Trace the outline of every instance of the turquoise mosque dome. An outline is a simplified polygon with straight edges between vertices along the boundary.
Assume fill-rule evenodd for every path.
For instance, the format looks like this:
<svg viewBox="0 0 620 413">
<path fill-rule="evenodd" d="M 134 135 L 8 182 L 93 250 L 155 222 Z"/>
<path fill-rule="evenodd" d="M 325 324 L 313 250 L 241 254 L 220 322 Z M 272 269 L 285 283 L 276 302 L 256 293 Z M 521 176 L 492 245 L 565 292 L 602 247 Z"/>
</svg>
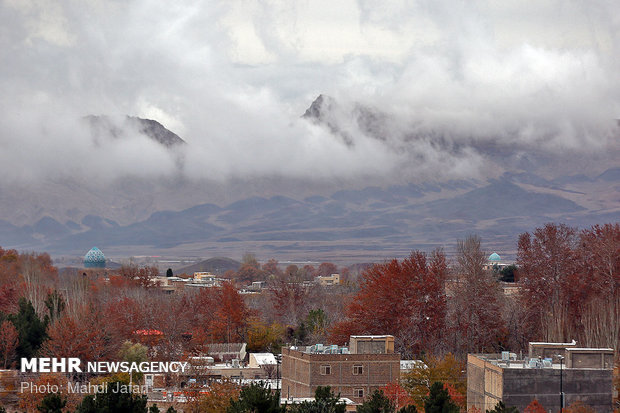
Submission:
<svg viewBox="0 0 620 413">
<path fill-rule="evenodd" d="M 104 255 L 101 250 L 96 247 L 94 247 L 88 251 L 84 257 L 84 268 L 105 268 L 106 264 L 106 260 Z"/>
<path fill-rule="evenodd" d="M 493 253 L 488 257 L 488 261 L 498 262 L 502 259 L 501 258 L 497 253 Z"/>
</svg>

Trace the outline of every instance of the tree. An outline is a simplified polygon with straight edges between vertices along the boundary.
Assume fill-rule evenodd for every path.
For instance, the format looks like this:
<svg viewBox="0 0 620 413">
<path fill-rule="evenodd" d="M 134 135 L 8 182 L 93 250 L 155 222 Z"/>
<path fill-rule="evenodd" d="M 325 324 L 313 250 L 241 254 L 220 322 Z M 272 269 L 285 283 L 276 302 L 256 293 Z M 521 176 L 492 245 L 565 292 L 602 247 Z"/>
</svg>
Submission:
<svg viewBox="0 0 620 413">
<path fill-rule="evenodd" d="M 550 223 L 541 228 L 537 228 L 533 234 L 525 233 L 520 235 L 518 243 L 517 263 L 520 269 L 521 301 L 526 310 L 526 316 L 530 329 L 530 337 L 546 341 L 557 342 L 565 342 L 570 338 L 574 337 L 574 321 L 580 318 L 577 313 L 580 307 L 579 303 L 569 303 L 569 297 L 573 294 L 571 290 L 577 292 L 586 280 L 577 276 L 578 263 L 575 248 L 577 244 L 577 234 L 575 229 L 562 224 L 558 225 Z"/>
<path fill-rule="evenodd" d="M 243 388 L 240 393 L 238 400 L 231 400 L 230 406 L 225 410 L 229 413 L 284 413 L 286 408 L 280 407 L 280 395 L 279 391 L 273 392 L 262 383 L 253 383 L 248 386 Z"/>
<path fill-rule="evenodd" d="M 323 262 L 318 267 L 316 275 L 319 276 L 328 276 L 334 273 L 338 273 L 338 268 L 335 264 L 328 262 Z"/>
<path fill-rule="evenodd" d="M 63 411 L 62 409 L 66 406 L 67 402 L 66 398 L 62 398 L 61 396 L 56 393 L 48 393 L 37 407 L 38 411 L 44 413 L 62 413 Z"/>
<path fill-rule="evenodd" d="M 564 410 L 563 411 L 563 412 L 570 413 L 595 413 L 595 410 L 591 407 L 585 404 L 582 401 L 578 400 L 574 402 L 569 406 L 569 407 Z"/>
<path fill-rule="evenodd" d="M 424 405 L 424 400 L 429 393 L 432 385 L 436 382 L 440 382 L 450 386 L 450 390 L 446 389 L 447 392 L 452 391 L 460 396 L 455 398 L 465 399 L 467 389 L 466 379 L 463 373 L 465 369 L 465 363 L 449 353 L 443 358 L 429 356 L 425 357 L 423 363 L 416 363 L 409 372 L 404 375 L 403 382 L 403 386 L 409 393 L 414 403 L 421 409 Z"/>
<path fill-rule="evenodd" d="M 594 347 L 601 347 L 620 348 L 620 224 L 595 225 L 590 229 L 580 232 L 578 253 L 580 260 L 582 274 L 587 283 L 579 283 L 584 288 L 580 291 L 588 294 L 584 298 L 583 313 L 581 317 L 584 336 L 582 342 L 585 346 Z"/>
<path fill-rule="evenodd" d="M 344 413 L 347 405 L 340 401 L 339 396 L 335 396 L 333 392 L 329 386 L 323 387 L 319 385 L 315 391 L 315 399 L 312 401 L 304 401 L 296 405 L 292 405 L 287 411 L 291 413 Z"/>
<path fill-rule="evenodd" d="M 19 303 L 19 309 L 17 314 L 10 315 L 9 319 L 15 327 L 19 336 L 19 343 L 16 349 L 17 357 L 32 358 L 38 350 L 47 337 L 46 330 L 46 323 L 43 322 L 36 313 L 32 303 L 24 298 L 20 298 Z"/>
<path fill-rule="evenodd" d="M 385 395 L 382 390 L 375 390 L 370 397 L 359 406 L 356 408 L 357 413 L 395 413 L 395 407 L 391 400 L 387 397 Z"/>
<path fill-rule="evenodd" d="M 509 283 L 515 282 L 515 274 L 517 271 L 517 267 L 513 264 L 506 266 L 499 271 L 500 278 L 500 281 L 507 282 L 511 282 Z"/>
<path fill-rule="evenodd" d="M 49 322 L 52 322 L 59 318 L 61 314 L 64 310 L 66 306 L 63 296 L 57 291 L 55 289 L 52 293 L 48 293 L 44 303 L 48 310 L 49 314 Z"/>
<path fill-rule="evenodd" d="M 41 353 L 49 357 L 76 357 L 86 361 L 94 361 L 101 360 L 106 353 L 107 349 L 106 331 L 102 329 L 98 322 L 98 315 L 91 310 L 87 310 L 83 316 L 78 319 L 72 317 L 66 314 L 52 324 L 49 329 L 49 339 L 41 346 Z"/>
<path fill-rule="evenodd" d="M 242 297 L 232 283 L 226 282 L 218 292 L 219 298 L 218 306 L 209 310 L 214 311 L 214 319 L 210 329 L 211 335 L 217 342 L 239 342 L 244 341 L 245 334 L 249 312 Z"/>
<path fill-rule="evenodd" d="M 267 275 L 277 277 L 281 276 L 282 272 L 279 268 L 278 261 L 274 259 L 269 259 L 262 267 L 262 269 Z"/>
<path fill-rule="evenodd" d="M 380 389 L 384 394 L 394 405 L 396 409 L 403 408 L 403 407 L 412 406 L 415 408 L 414 402 L 407 391 L 397 382 L 391 382 L 385 386 Z"/>
<path fill-rule="evenodd" d="M 4 370 L 10 367 L 15 359 L 17 347 L 19 343 L 19 335 L 13 324 L 10 321 L 6 320 L 0 324 L 0 364 Z"/>
<path fill-rule="evenodd" d="M 220 382 L 214 382 L 210 384 L 208 394 L 201 395 L 189 403 L 189 412 L 212 413 L 218 413 L 225 412 L 229 407 L 232 401 L 239 399 L 240 387 L 232 381 L 224 380 Z"/>
<path fill-rule="evenodd" d="M 173 272 L 171 268 L 168 268 L 166 272 L 166 277 L 173 277 L 174 273 L 173 275 Z"/>
<path fill-rule="evenodd" d="M 498 337 L 503 328 L 501 306 L 502 308 L 502 294 L 495 278 L 491 272 L 484 269 L 487 259 L 487 254 L 481 249 L 481 239 L 477 236 L 470 236 L 463 240 L 459 240 L 457 244 L 457 263 L 456 268 L 457 286 L 454 290 L 454 298 L 450 302 L 450 314 L 448 318 L 450 322 L 454 336 L 453 346 L 462 354 L 498 350 Z"/>
<path fill-rule="evenodd" d="M 432 351 L 438 347 L 445 326 L 446 302 L 444 287 L 447 268 L 444 253 L 436 250 L 429 258 L 423 252 L 413 251 L 410 256 L 402 261 L 394 260 L 381 264 L 376 264 L 364 272 L 359 291 L 347 307 L 346 312 L 347 318 L 334 326 L 331 331 L 331 342 L 346 343 L 350 334 L 393 334 L 397 339 L 397 350 L 406 358 L 428 351 Z"/>
<path fill-rule="evenodd" d="M 519 413 L 517 408 L 513 406 L 508 407 L 501 401 L 500 400 L 492 410 L 487 410 L 486 413 Z"/>
<path fill-rule="evenodd" d="M 122 344 L 118 354 L 119 359 L 133 364 L 133 362 L 138 363 L 148 361 L 147 353 L 149 348 L 139 343 L 133 343 L 128 340 Z M 143 373 L 139 372 L 136 372 L 134 381 L 138 382 L 143 378 Z"/>
<path fill-rule="evenodd" d="M 110 391 L 106 392 L 98 393 L 96 398 L 92 395 L 86 396 L 78 406 L 75 413 L 106 413 L 110 412 L 121 413 L 149 413 L 146 406 L 148 397 L 131 393 L 116 392 L 111 390 L 127 385 L 126 383 L 115 381 L 109 383 Z"/>
<path fill-rule="evenodd" d="M 538 402 L 539 401 L 535 399 L 525 408 L 524 413 L 546 413 L 546 409 Z"/>
<path fill-rule="evenodd" d="M 431 385 L 429 395 L 425 398 L 424 405 L 424 409 L 425 413 L 459 413 L 460 409 L 451 399 L 447 391 L 444 387 L 443 383 L 439 382 L 435 382 Z"/>
</svg>

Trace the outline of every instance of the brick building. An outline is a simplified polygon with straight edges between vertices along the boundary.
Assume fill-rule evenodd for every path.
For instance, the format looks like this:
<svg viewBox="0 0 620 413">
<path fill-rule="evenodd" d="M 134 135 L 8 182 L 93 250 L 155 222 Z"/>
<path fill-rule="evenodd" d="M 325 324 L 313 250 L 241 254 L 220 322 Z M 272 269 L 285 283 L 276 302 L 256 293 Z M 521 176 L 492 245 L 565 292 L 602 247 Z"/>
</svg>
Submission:
<svg viewBox="0 0 620 413">
<path fill-rule="evenodd" d="M 475 407 L 483 411 L 492 409 L 500 400 L 508 406 L 516 406 L 521 412 L 532 400 L 537 399 L 549 412 L 559 412 L 562 400 L 566 407 L 578 400 L 591 407 L 597 412 L 612 412 L 612 389 L 613 349 L 579 348 L 573 343 L 530 343 L 529 357 L 518 359 L 515 353 L 493 354 L 469 354 L 467 366 L 467 408 Z"/>
<path fill-rule="evenodd" d="M 360 404 L 373 391 L 399 379 L 400 371 L 400 353 L 394 353 L 394 336 L 351 336 L 350 347 L 326 346 L 319 344 L 307 347 L 282 348 L 282 398 L 313 397 L 317 386 L 330 386 L 334 393 Z"/>
</svg>

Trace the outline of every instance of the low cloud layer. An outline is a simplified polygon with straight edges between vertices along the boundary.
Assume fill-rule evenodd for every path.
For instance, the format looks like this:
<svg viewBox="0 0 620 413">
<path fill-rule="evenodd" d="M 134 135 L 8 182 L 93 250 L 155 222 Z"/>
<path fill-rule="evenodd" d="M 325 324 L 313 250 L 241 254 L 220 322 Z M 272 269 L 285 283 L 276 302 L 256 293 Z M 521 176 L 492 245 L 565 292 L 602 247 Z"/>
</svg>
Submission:
<svg viewBox="0 0 620 413">
<path fill-rule="evenodd" d="M 619 150 L 615 119 L 620 118 L 620 13 L 614 0 L 577 3 L 542 1 L 533 6 L 516 1 L 459 2 L 395 1 L 301 2 L 231 2 L 103 1 L 4 0 L 0 6 L 0 54 L 4 63 L 0 69 L 0 172 L 11 181 L 37 182 L 77 175 L 105 184 L 125 176 L 152 178 L 176 176 L 219 181 L 276 176 L 324 180 L 408 177 L 479 177 L 487 174 L 489 158 L 480 148 L 490 144 L 521 151 L 598 155 Z M 128 115 L 156 119 L 189 143 L 180 153 L 170 151 L 138 134 L 100 146 L 92 142 L 81 118 L 89 114 Z M 327 93 L 342 105 L 335 120 L 352 134 L 356 145 L 347 146 L 327 128 L 299 117 L 319 93 Z M 354 109 L 360 105 L 386 115 L 389 144 L 372 137 L 355 123 Z"/>
</svg>

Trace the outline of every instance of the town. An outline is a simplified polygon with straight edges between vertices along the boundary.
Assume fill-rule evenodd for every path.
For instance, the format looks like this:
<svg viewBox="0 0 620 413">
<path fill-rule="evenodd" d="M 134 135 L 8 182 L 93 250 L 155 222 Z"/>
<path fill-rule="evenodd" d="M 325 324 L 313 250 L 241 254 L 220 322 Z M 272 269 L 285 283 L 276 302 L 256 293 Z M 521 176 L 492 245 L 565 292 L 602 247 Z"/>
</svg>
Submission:
<svg viewBox="0 0 620 413">
<path fill-rule="evenodd" d="M 98 247 L 91 248 L 78 265 L 56 267 L 48 254 L 0 250 L 0 404 L 5 411 L 90 412 L 108 406 L 109 411 L 228 412 L 328 412 L 347 411 L 370 412 L 610 412 L 618 409 L 620 309 L 620 226 L 616 222 L 580 230 L 565 225 L 550 223 L 518 236 L 516 258 L 507 262 L 496 252 L 485 252 L 483 240 L 474 235 L 456 241 L 456 254 L 448 259 L 442 250 L 412 252 L 407 258 L 347 267 L 325 262 L 318 265 L 284 265 L 269 257 L 261 261 L 249 252 L 239 261 L 218 259 L 219 268 L 207 268 L 214 260 L 194 264 L 192 272 L 110 261 Z M 105 392 L 101 389 L 124 388 L 132 391 Z"/>
</svg>

